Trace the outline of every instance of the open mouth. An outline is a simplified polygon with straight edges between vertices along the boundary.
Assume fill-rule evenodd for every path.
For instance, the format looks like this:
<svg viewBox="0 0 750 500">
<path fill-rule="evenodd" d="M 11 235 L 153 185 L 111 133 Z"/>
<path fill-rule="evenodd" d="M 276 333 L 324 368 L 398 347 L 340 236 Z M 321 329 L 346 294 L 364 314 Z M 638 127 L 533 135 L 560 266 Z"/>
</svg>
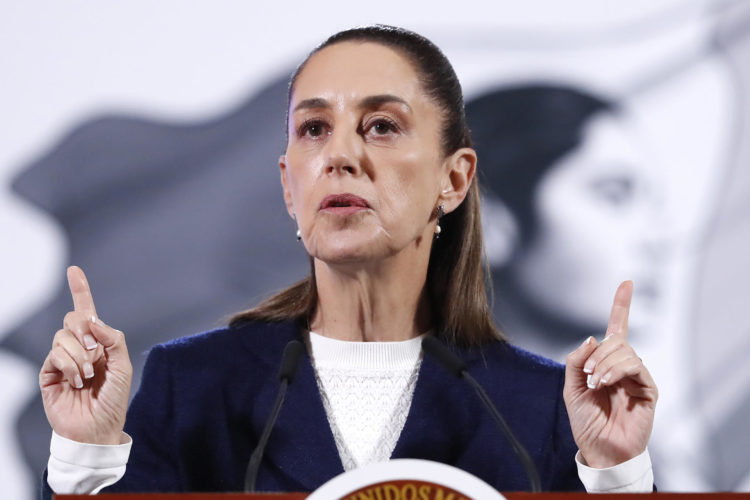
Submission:
<svg viewBox="0 0 750 500">
<path fill-rule="evenodd" d="M 369 205 L 365 199 L 349 193 L 342 194 L 330 195 L 323 199 L 320 205 L 320 210 L 335 213 L 352 213 L 361 210 L 370 209 Z"/>
</svg>

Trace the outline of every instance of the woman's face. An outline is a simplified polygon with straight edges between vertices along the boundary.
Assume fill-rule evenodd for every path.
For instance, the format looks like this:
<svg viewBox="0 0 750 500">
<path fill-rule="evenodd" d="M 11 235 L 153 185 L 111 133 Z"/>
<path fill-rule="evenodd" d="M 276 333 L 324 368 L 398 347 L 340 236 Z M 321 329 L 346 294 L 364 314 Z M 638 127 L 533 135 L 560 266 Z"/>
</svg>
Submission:
<svg viewBox="0 0 750 500">
<path fill-rule="evenodd" d="M 328 263 L 351 263 L 383 258 L 405 251 L 423 251 L 428 255 L 434 229 L 434 214 L 446 180 L 440 135 L 442 116 L 438 108 L 423 92 L 417 74 L 407 59 L 390 48 L 374 43 L 342 42 L 323 49 L 310 58 L 296 80 L 290 100 L 287 150 L 280 160 L 285 199 L 290 212 L 297 222 L 308 254 Z"/>
<path fill-rule="evenodd" d="M 643 156 L 643 146 L 635 140 L 626 124 L 609 112 L 592 118 L 586 126 L 581 145 L 558 162 L 542 179 L 536 190 L 534 199 L 537 227 L 531 242 L 514 263 L 511 271 L 524 296 L 552 315 L 570 322 L 591 327 L 605 327 L 615 288 L 622 280 L 633 279 L 635 284 L 634 307 L 643 312 L 653 304 L 658 260 L 661 250 L 652 236 L 656 201 L 650 180 L 653 167 Z"/>
</svg>

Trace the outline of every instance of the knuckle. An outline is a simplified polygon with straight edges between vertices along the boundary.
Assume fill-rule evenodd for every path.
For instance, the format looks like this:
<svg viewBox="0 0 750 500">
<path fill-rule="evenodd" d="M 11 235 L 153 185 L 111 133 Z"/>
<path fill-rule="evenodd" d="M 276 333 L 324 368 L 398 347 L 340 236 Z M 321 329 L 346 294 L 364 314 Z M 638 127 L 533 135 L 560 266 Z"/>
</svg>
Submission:
<svg viewBox="0 0 750 500">
<path fill-rule="evenodd" d="M 80 342 L 76 337 L 69 335 L 61 339 L 60 346 L 67 352 L 69 356 L 77 360 L 88 359 L 87 353 L 83 347 Z"/>
<path fill-rule="evenodd" d="M 75 345 L 71 351 L 71 356 L 76 363 L 80 365 L 89 360 L 88 353 L 79 345 Z"/>
<path fill-rule="evenodd" d="M 605 359 L 606 355 L 605 351 L 599 350 L 595 350 L 586 360 L 586 362 L 591 361 L 593 361 L 597 366 Z"/>
<path fill-rule="evenodd" d="M 57 330 L 53 337 L 53 347 L 60 344 L 60 343 L 65 337 L 68 333 L 67 331 L 63 329 L 58 329 L 60 330 Z"/>
<path fill-rule="evenodd" d="M 72 319 L 72 315 L 74 315 L 74 311 L 68 311 L 65 315 L 63 321 L 64 324 L 66 324 L 70 323 Z"/>
<path fill-rule="evenodd" d="M 78 373 L 78 370 L 75 364 L 71 363 L 66 363 L 61 371 L 67 379 L 72 380 L 74 379 L 75 375 L 79 374 Z"/>
<path fill-rule="evenodd" d="M 64 327 L 67 329 L 71 329 L 75 325 L 76 319 L 75 311 L 69 311 L 69 312 L 65 314 L 63 322 Z"/>
<path fill-rule="evenodd" d="M 594 371 L 594 373 L 600 375 L 598 376 L 603 376 L 607 373 L 611 371 L 613 368 L 610 363 L 603 362 L 599 364 L 598 363 Z"/>
<path fill-rule="evenodd" d="M 120 330 L 116 329 L 112 329 L 114 333 L 115 337 L 115 341 L 119 344 L 124 344 L 125 342 L 125 333 Z"/>
<path fill-rule="evenodd" d="M 48 359 L 52 365 L 59 369 L 60 365 L 61 367 L 61 362 L 59 354 L 58 348 L 53 348 L 48 355 Z"/>
<path fill-rule="evenodd" d="M 632 360 L 631 361 L 628 367 L 628 372 L 631 374 L 635 374 L 641 371 L 642 365 L 639 359 L 636 358 Z"/>
<path fill-rule="evenodd" d="M 58 347 L 51 351 L 49 356 L 55 367 L 66 375 L 70 375 L 78 371 L 78 366 L 73 358 L 61 347 Z"/>
<path fill-rule="evenodd" d="M 45 371 L 47 371 L 50 366 L 54 368 L 54 365 L 52 361 L 52 354 L 50 351 L 46 357 L 39 372 L 40 380 Z"/>
<path fill-rule="evenodd" d="M 86 324 L 88 320 L 87 316 L 79 311 L 71 311 L 66 314 L 64 321 L 65 328 L 78 335 L 82 335 L 86 327 Z"/>
</svg>

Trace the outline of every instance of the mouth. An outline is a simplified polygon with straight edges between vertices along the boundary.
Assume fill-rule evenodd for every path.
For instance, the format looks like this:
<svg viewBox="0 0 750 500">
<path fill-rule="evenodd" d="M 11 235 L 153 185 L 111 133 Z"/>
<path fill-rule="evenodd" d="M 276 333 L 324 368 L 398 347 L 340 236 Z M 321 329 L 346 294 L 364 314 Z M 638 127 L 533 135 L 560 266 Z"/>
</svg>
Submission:
<svg viewBox="0 0 750 500">
<path fill-rule="evenodd" d="M 371 208 L 365 199 L 349 193 L 330 195 L 323 199 L 320 205 L 320 210 L 330 213 L 345 215 L 368 209 Z"/>
</svg>

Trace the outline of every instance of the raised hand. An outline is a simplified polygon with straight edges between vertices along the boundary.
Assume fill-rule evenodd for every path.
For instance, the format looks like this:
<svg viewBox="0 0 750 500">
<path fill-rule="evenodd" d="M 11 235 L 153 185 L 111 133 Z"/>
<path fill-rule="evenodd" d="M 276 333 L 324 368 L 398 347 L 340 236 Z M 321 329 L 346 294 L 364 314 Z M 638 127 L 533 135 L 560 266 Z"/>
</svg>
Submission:
<svg viewBox="0 0 750 500">
<path fill-rule="evenodd" d="M 77 267 L 68 268 L 67 277 L 75 309 L 65 315 L 63 329 L 56 331 L 51 350 L 45 360 L 39 375 L 39 380 L 45 412 L 50 424 L 57 434 L 75 441 L 98 444 L 120 444 L 123 437 L 123 432 L 132 376 L 132 369 L 123 333 L 108 326 L 98 319 L 89 286 L 83 271 Z"/>
<path fill-rule="evenodd" d="M 609 467 L 631 459 L 645 450 L 651 433 L 658 392 L 650 373 L 628 343 L 628 316 L 633 290 L 633 281 L 626 281 L 619 286 L 616 293 L 605 338 L 598 344 L 594 338 L 590 337 L 567 357 L 564 397 L 574 438 L 587 465 L 597 468 Z"/>
</svg>

